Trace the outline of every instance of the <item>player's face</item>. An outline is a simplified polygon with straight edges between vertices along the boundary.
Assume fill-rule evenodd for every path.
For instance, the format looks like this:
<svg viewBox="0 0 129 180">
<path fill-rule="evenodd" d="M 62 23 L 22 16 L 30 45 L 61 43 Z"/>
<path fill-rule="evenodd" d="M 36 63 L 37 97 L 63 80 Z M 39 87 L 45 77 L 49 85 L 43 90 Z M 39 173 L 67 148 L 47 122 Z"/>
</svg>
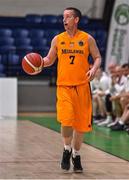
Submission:
<svg viewBox="0 0 129 180">
<path fill-rule="evenodd" d="M 65 30 L 69 30 L 73 28 L 77 23 L 77 17 L 74 16 L 74 14 L 73 10 L 65 10 L 63 16 L 63 21 Z"/>
</svg>

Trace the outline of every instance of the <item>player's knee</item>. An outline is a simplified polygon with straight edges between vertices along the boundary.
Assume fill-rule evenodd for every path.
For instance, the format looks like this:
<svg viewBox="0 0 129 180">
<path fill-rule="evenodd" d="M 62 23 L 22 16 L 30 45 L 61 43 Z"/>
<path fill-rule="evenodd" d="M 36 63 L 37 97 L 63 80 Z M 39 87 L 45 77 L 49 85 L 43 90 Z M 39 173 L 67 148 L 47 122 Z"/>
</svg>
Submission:
<svg viewBox="0 0 129 180">
<path fill-rule="evenodd" d="M 73 133 L 73 130 L 71 126 L 62 126 L 61 129 L 61 133 L 63 137 L 71 137 Z"/>
</svg>

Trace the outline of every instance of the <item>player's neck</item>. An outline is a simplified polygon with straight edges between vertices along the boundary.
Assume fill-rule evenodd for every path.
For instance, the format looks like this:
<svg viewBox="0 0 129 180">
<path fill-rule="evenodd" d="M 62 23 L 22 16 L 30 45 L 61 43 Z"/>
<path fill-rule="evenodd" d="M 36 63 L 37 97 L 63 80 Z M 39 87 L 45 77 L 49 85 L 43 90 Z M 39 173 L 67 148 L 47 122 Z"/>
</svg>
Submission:
<svg viewBox="0 0 129 180">
<path fill-rule="evenodd" d="M 77 34 L 78 30 L 79 29 L 75 29 L 67 31 L 68 35 L 72 38 Z"/>
</svg>

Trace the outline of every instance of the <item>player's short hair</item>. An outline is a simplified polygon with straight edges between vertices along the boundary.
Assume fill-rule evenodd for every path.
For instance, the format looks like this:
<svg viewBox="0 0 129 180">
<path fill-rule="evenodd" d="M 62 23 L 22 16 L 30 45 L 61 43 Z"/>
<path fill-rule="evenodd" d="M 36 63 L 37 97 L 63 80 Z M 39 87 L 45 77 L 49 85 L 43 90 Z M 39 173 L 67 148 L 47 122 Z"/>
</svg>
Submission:
<svg viewBox="0 0 129 180">
<path fill-rule="evenodd" d="M 68 7 L 64 10 L 73 10 L 74 11 L 74 15 L 75 17 L 79 17 L 79 23 L 82 17 L 82 14 L 80 10 L 76 8 L 72 7 Z"/>
</svg>

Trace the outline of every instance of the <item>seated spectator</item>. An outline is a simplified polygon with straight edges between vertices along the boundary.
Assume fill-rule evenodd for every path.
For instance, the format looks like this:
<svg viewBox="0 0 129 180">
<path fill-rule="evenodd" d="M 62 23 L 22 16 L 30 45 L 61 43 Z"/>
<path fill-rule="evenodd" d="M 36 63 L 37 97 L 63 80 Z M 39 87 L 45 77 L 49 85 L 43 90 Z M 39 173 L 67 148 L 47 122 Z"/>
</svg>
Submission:
<svg viewBox="0 0 129 180">
<path fill-rule="evenodd" d="M 111 79 L 110 86 L 109 90 L 107 90 L 106 99 L 105 97 L 106 101 L 107 118 L 108 119 L 104 121 L 99 124 L 97 125 L 101 126 L 105 126 L 109 127 L 113 125 L 118 121 L 122 114 L 122 110 L 119 97 L 118 95 L 124 90 L 124 84 L 126 84 L 127 80 L 127 79 L 123 74 L 123 70 L 121 66 L 118 65 L 113 68 L 115 69 L 111 69 L 110 75 Z M 114 115 L 115 116 L 116 117 L 114 122 L 113 120 Z"/>
<path fill-rule="evenodd" d="M 114 83 L 115 87 L 117 91 L 117 94 L 113 95 L 110 99 L 114 105 L 114 110 L 116 118 L 115 122 L 114 123 L 109 125 L 108 127 L 110 127 L 116 123 L 120 118 L 123 112 L 125 107 L 128 103 L 128 100 L 127 95 L 129 91 L 129 66 L 127 63 L 125 66 L 124 64 L 121 68 L 117 68 L 116 74 L 118 78 L 118 83 Z"/>
<path fill-rule="evenodd" d="M 120 119 L 115 125 L 111 126 L 111 130 L 116 131 L 124 130 L 125 125 L 128 123 L 129 123 L 129 103 L 128 103 L 125 108 L 123 113 Z M 127 128 L 127 131 L 129 135 L 129 128 Z M 128 94 L 128 100 L 129 98 L 129 92 Z"/>
<path fill-rule="evenodd" d="M 105 116 L 105 109 L 103 97 L 100 94 L 102 93 L 103 95 L 103 91 L 107 88 L 106 81 L 105 77 L 104 79 L 105 74 L 104 76 L 101 69 L 98 69 L 97 73 L 96 71 L 96 75 L 94 79 L 94 80 L 91 81 L 92 99 L 93 97 L 93 116 L 95 120 L 98 119 L 104 118 Z M 105 79 L 105 81 L 103 80 Z"/>
<path fill-rule="evenodd" d="M 108 86 L 104 92 L 103 96 L 105 97 L 105 102 L 106 112 L 106 116 L 107 116 L 105 120 L 99 123 L 98 122 L 98 126 L 106 126 L 111 123 L 112 123 L 112 102 L 110 100 L 111 94 L 114 94 L 115 88 L 112 87 L 113 78 L 112 74 L 115 72 L 115 68 L 118 66 L 115 64 L 110 64 L 108 68 L 109 73 L 108 78 Z"/>
</svg>

